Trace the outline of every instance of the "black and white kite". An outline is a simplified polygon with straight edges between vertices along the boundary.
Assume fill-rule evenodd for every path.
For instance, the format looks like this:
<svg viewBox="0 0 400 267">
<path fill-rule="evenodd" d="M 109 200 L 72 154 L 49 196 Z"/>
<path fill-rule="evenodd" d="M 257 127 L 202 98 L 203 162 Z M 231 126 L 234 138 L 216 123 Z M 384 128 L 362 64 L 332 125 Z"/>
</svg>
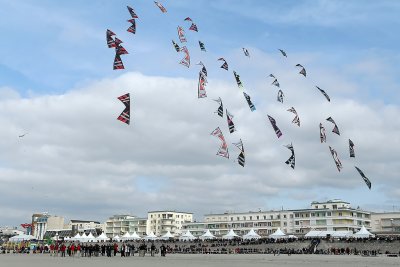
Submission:
<svg viewBox="0 0 400 267">
<path fill-rule="evenodd" d="M 181 50 L 181 49 L 177 43 L 173 40 L 172 39 L 172 43 L 176 51 L 176 52 L 180 52 Z"/>
<path fill-rule="evenodd" d="M 231 114 L 226 110 L 227 123 L 228 123 L 229 132 L 232 133 L 235 131 L 236 131 L 235 126 L 232 120 L 233 119 L 233 115 Z"/>
<path fill-rule="evenodd" d="M 354 157 L 353 158 L 355 157 L 354 144 L 352 141 L 352 140 L 349 139 L 349 149 L 350 157 Z"/>
<path fill-rule="evenodd" d="M 359 168 L 355 166 L 356 169 L 359 173 L 365 182 L 368 188 L 371 189 L 371 183 L 370 181 Z"/>
<path fill-rule="evenodd" d="M 278 49 L 284 57 L 288 57 L 287 56 L 286 52 L 281 49 Z"/>
<path fill-rule="evenodd" d="M 277 96 L 277 101 L 283 103 L 283 99 L 284 95 L 282 90 L 279 90 Z"/>
<path fill-rule="evenodd" d="M 241 151 L 237 159 L 238 160 L 238 164 L 243 167 L 244 167 L 245 163 L 245 157 L 243 144 L 241 138 L 240 141 L 237 143 L 233 143 L 233 145 L 234 145 Z"/>
<path fill-rule="evenodd" d="M 221 117 L 223 117 L 223 104 L 221 99 L 220 96 L 217 100 L 213 100 L 215 101 L 220 104 L 219 105 L 219 106 L 217 110 L 218 111 L 213 112 L 216 113 Z"/>
<path fill-rule="evenodd" d="M 284 147 L 288 148 L 291 152 L 292 153 L 290 157 L 285 163 L 291 167 L 293 170 L 295 167 L 295 156 L 294 149 L 292 144 L 289 144 Z"/>
<path fill-rule="evenodd" d="M 317 89 L 324 95 L 328 102 L 330 102 L 330 98 L 325 91 L 320 88 L 321 87 L 316 86 Z"/>
<path fill-rule="evenodd" d="M 342 164 L 339 159 L 337 153 L 334 149 L 329 146 L 330 151 L 335 162 L 337 168 L 339 172 L 340 172 L 340 171 L 343 167 L 342 168 Z"/>
<path fill-rule="evenodd" d="M 203 98 L 207 97 L 207 96 L 206 92 L 205 87 L 207 83 L 206 75 L 201 71 L 199 72 L 198 89 L 198 98 Z"/>
<path fill-rule="evenodd" d="M 250 56 L 249 52 L 246 48 L 242 48 L 245 55 L 246 56 L 250 58 Z"/>
<path fill-rule="evenodd" d="M 328 121 L 334 124 L 334 128 L 333 128 L 332 132 L 338 134 L 336 135 L 340 135 L 340 132 L 337 125 L 334 120 L 330 117 L 326 119 Z"/>
<path fill-rule="evenodd" d="M 256 110 L 255 106 L 254 105 L 251 100 L 250 96 L 248 95 L 244 92 L 243 93 L 245 98 L 252 112 Z"/>
<path fill-rule="evenodd" d="M 237 84 L 240 89 L 241 87 L 242 89 L 243 85 L 240 79 L 240 75 L 238 75 L 234 70 L 233 73 Z"/>
<path fill-rule="evenodd" d="M 277 127 L 275 119 L 268 115 L 267 115 L 270 122 L 278 138 L 280 138 L 282 135 L 282 133 L 278 127 Z"/>
<path fill-rule="evenodd" d="M 295 111 L 294 107 L 291 107 L 291 108 L 286 111 L 288 111 L 293 113 L 294 115 L 295 113 L 295 116 L 293 120 L 292 119 L 292 123 L 297 124 L 300 128 L 300 120 L 296 110 Z"/>
<path fill-rule="evenodd" d="M 280 85 L 276 77 L 272 74 L 271 74 L 268 76 L 274 78 L 273 82 L 271 84 L 276 86 L 279 87 L 280 87 Z"/>
<path fill-rule="evenodd" d="M 306 76 L 306 71 L 304 67 L 300 64 L 296 64 L 296 67 L 302 68 L 301 69 L 299 73 L 300 74 L 302 74 L 305 78 Z"/>
<path fill-rule="evenodd" d="M 223 58 L 219 58 L 218 61 L 223 61 L 224 62 L 221 66 L 220 68 L 222 68 L 228 71 L 228 65 L 225 59 Z"/>
<path fill-rule="evenodd" d="M 199 40 L 199 42 L 198 40 L 201 51 L 207 52 L 206 51 L 204 43 Z"/>
<path fill-rule="evenodd" d="M 322 125 L 322 124 L 321 122 L 319 126 L 320 130 L 320 139 L 321 143 L 325 142 L 326 144 L 326 136 L 325 129 Z"/>
</svg>

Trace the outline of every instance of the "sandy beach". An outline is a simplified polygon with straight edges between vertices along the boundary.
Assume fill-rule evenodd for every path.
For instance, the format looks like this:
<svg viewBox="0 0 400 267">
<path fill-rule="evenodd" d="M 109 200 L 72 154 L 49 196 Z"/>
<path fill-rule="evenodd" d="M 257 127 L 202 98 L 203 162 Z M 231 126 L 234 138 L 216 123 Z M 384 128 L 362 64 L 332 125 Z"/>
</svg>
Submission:
<svg viewBox="0 0 400 267">
<path fill-rule="evenodd" d="M 51 257 L 47 254 L 30 255 L 22 254 L 8 254 L 4 255 L 0 255 L 0 267 L 28 266 L 32 267 L 47 266 L 60 266 L 65 267 L 69 266 L 102 267 L 136 266 L 147 267 L 159 266 L 166 267 L 184 267 L 188 266 L 199 267 L 209 266 L 222 267 L 267 266 L 306 266 L 310 267 L 331 266 L 358 266 L 362 267 L 371 266 L 400 266 L 400 257 L 393 258 L 384 256 L 372 257 L 366 257 L 350 255 L 341 256 L 335 255 L 284 255 L 276 256 L 263 254 L 243 255 L 193 255 L 171 254 L 164 258 L 159 256 L 153 257 L 148 256 L 144 257 L 114 257 L 110 258 L 104 257 L 91 257 L 93 258 L 71 257 Z"/>
</svg>

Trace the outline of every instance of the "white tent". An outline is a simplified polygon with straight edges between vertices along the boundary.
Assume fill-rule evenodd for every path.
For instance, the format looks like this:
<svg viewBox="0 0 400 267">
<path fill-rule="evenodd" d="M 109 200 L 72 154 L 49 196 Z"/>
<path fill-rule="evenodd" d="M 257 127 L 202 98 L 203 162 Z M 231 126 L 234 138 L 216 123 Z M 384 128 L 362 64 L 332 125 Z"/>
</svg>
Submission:
<svg viewBox="0 0 400 267">
<path fill-rule="evenodd" d="M 268 236 L 271 238 L 278 239 L 283 238 L 287 238 L 286 234 L 279 228 L 272 234 Z"/>
<path fill-rule="evenodd" d="M 199 238 L 203 240 L 210 239 L 214 239 L 215 237 L 210 231 L 208 228 L 207 230 L 204 234 L 199 237 Z"/>
<path fill-rule="evenodd" d="M 82 242 L 89 242 L 90 237 L 89 237 L 84 233 L 82 233 L 82 235 L 79 241 Z"/>
<path fill-rule="evenodd" d="M 129 232 L 126 232 L 121 238 L 121 240 L 130 240 L 131 238 L 131 234 L 130 236 Z"/>
<path fill-rule="evenodd" d="M 9 237 L 9 241 L 13 242 L 17 242 L 29 240 L 36 239 L 35 237 L 31 235 L 21 234 L 19 235 L 14 236 L 10 238 Z"/>
<path fill-rule="evenodd" d="M 99 241 L 108 241 L 110 238 L 107 237 L 104 232 L 102 234 L 96 237 L 96 240 Z"/>
<path fill-rule="evenodd" d="M 191 234 L 192 233 L 188 230 L 178 238 L 180 239 L 178 240 L 193 240 L 197 238 Z"/>
<path fill-rule="evenodd" d="M 353 234 L 353 237 L 358 238 L 367 238 L 371 236 L 375 236 L 367 230 L 364 225 L 362 227 L 357 233 Z"/>
<path fill-rule="evenodd" d="M 87 235 L 87 240 L 88 242 L 92 242 L 96 241 L 96 240 L 92 233 L 90 232 L 88 236 Z"/>
<path fill-rule="evenodd" d="M 234 233 L 233 229 L 230 229 L 228 233 L 225 235 L 221 237 L 224 239 L 232 239 L 236 237 L 241 237 L 235 233 Z"/>
<path fill-rule="evenodd" d="M 304 236 L 307 237 L 317 237 L 324 238 L 328 236 L 328 235 L 334 238 L 347 237 L 353 236 L 351 231 L 323 231 L 311 230 Z"/>
<path fill-rule="evenodd" d="M 261 236 L 256 233 L 253 228 L 247 233 L 247 234 L 243 236 L 243 239 L 259 239 Z"/>
<path fill-rule="evenodd" d="M 141 238 L 136 232 L 136 231 L 131 235 L 131 239 L 136 240 L 137 239 L 141 239 Z"/>
<path fill-rule="evenodd" d="M 112 240 L 115 241 L 119 242 L 121 238 L 117 235 L 113 237 Z"/>
<path fill-rule="evenodd" d="M 81 236 L 78 232 L 77 234 L 69 240 L 74 241 L 80 241 L 81 240 Z"/>
<path fill-rule="evenodd" d="M 160 237 L 162 238 L 159 239 L 167 240 L 171 238 L 175 238 L 174 237 L 170 232 L 169 230 L 167 233 Z"/>
<path fill-rule="evenodd" d="M 151 231 L 147 236 L 143 237 L 145 240 L 156 240 L 157 238 L 157 236 Z"/>
</svg>

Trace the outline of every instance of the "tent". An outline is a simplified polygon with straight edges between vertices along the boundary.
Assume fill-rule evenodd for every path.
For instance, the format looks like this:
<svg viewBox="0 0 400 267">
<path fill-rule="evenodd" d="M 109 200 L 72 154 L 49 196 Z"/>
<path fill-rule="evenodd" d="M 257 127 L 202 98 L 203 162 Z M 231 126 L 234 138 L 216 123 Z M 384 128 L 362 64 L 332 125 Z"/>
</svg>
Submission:
<svg viewBox="0 0 400 267">
<path fill-rule="evenodd" d="M 121 240 L 130 240 L 131 238 L 131 234 L 130 236 L 129 232 L 126 232 L 121 238 Z"/>
<path fill-rule="evenodd" d="M 136 231 L 131 235 L 131 239 L 135 240 L 140 239 L 142 238 L 136 233 Z"/>
<path fill-rule="evenodd" d="M 192 233 L 188 230 L 178 238 L 180 239 L 178 240 L 185 240 L 187 241 L 196 239 L 196 237 L 191 234 Z"/>
<path fill-rule="evenodd" d="M 99 241 L 108 241 L 110 238 L 107 237 L 104 232 L 102 234 L 96 237 L 96 240 Z"/>
<path fill-rule="evenodd" d="M 271 238 L 278 239 L 283 238 L 287 238 L 286 234 L 279 228 L 272 234 L 268 236 Z"/>
<path fill-rule="evenodd" d="M 157 238 L 157 236 L 151 231 L 147 236 L 143 237 L 145 240 L 156 240 Z"/>
<path fill-rule="evenodd" d="M 358 238 L 367 238 L 371 236 L 375 236 L 367 230 L 364 225 L 362 227 L 357 233 L 353 234 L 353 237 Z"/>
<path fill-rule="evenodd" d="M 243 239 L 259 239 L 261 236 L 256 233 L 253 228 L 247 233 L 247 234 L 243 236 Z"/>
<path fill-rule="evenodd" d="M 17 235 L 10 238 L 9 239 L 10 242 L 19 242 L 29 240 L 36 239 L 35 237 L 31 235 L 21 234 L 19 235 Z"/>
<path fill-rule="evenodd" d="M 207 230 L 204 234 L 199 237 L 199 238 L 203 240 L 210 239 L 214 239 L 215 237 L 210 231 L 208 228 Z"/>
<path fill-rule="evenodd" d="M 96 240 L 92 233 L 90 232 L 88 236 L 87 237 L 87 242 L 92 242 L 96 241 Z"/>
<path fill-rule="evenodd" d="M 230 229 L 228 233 L 225 235 L 221 237 L 224 239 L 232 239 L 236 237 L 241 237 L 235 233 L 234 233 L 233 229 Z"/>
<path fill-rule="evenodd" d="M 74 241 L 80 241 L 81 240 L 81 236 L 78 232 L 77 234 L 69 240 Z"/>
<path fill-rule="evenodd" d="M 174 237 L 170 232 L 169 230 L 167 233 L 160 237 L 162 238 L 160 239 L 167 240 L 171 238 L 175 238 Z"/>
<path fill-rule="evenodd" d="M 345 237 L 349 237 L 352 236 L 352 232 L 350 231 L 323 231 L 311 230 L 304 236 L 307 237 L 315 237 L 326 238 L 328 235 L 335 238 Z"/>
<path fill-rule="evenodd" d="M 118 235 L 115 236 L 111 239 L 114 241 L 115 241 L 119 242 L 121 239 Z"/>
</svg>

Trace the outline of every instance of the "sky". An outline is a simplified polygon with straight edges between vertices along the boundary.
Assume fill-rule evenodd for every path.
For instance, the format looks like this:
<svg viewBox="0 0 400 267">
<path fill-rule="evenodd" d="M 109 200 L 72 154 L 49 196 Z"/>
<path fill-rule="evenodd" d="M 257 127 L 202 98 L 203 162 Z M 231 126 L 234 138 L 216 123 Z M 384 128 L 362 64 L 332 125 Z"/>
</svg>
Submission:
<svg viewBox="0 0 400 267">
<path fill-rule="evenodd" d="M 145 217 L 150 210 L 172 210 L 192 212 L 199 222 L 209 213 L 308 208 L 311 202 L 341 199 L 365 210 L 376 211 L 400 211 L 399 149 L 400 145 L 399 37 L 395 29 L 399 28 L 400 3 L 396 1 L 324 1 L 196 0 L 162 0 L 167 12 L 163 14 L 153 1 L 100 1 L 0 0 L 0 30 L 3 35 L 0 56 L 0 225 L 16 226 L 30 221 L 32 213 L 45 212 L 71 219 L 103 221 L 115 214 L 129 214 Z M 130 54 L 121 56 L 125 70 L 113 70 L 114 49 L 106 47 L 106 29 L 112 29 Z M 207 98 L 197 98 L 199 61 L 203 62 L 208 71 Z M 126 125 L 116 119 L 125 106 L 116 98 L 126 93 L 131 95 L 131 125 Z M 209 134 L 217 127 L 221 128 L 229 147 L 229 159 L 217 156 L 220 141 Z M 219 97 L 233 118 L 237 132 L 229 133 L 225 115 L 222 119 L 216 113 Z M 192 60 L 189 69 L 179 63 L 184 55 L 175 51 L 172 40 L 188 48 Z M 130 16 L 126 5 L 135 9 L 138 16 L 136 34 L 127 32 Z M 233 144 L 241 139 L 244 145 L 247 164 L 243 168 L 237 164 L 238 149 Z M 294 170 L 284 163 L 292 155 L 284 146 L 293 143 L 297 164 Z M 276 101 L 278 88 L 273 85 L 269 73 L 276 76 L 284 93 L 284 103 Z M 344 168 L 339 173 L 329 150 L 329 145 L 336 150 Z M 266 115 L 274 117 L 283 135 L 277 138 Z M 358 166 L 373 183 L 370 191 L 354 167 Z M 294 115 L 286 110 L 293 107 L 298 111 L 301 127 L 292 123 Z M 326 128 L 327 142 L 321 143 L 319 137 L 319 122 Z M 187 43 L 180 43 L 177 33 L 177 26 L 184 27 Z M 332 134 L 333 124 L 325 120 L 331 116 L 339 126 L 340 136 Z M 242 93 L 249 94 L 257 109 L 252 113 Z M 349 158 L 348 138 L 354 142 L 356 158 Z M 198 26 L 198 32 L 190 31 L 186 17 L 190 17 Z M 244 88 L 237 87 L 232 71 L 239 73 Z M 220 57 L 225 58 L 229 66 L 229 71 L 221 69 Z M 329 103 L 315 86 L 322 88 L 332 98 Z M 306 68 L 307 78 L 299 74 L 298 62 Z M 200 51 L 198 40 L 205 44 L 206 52 Z M 248 49 L 250 57 L 244 55 L 242 48 Z M 288 57 L 283 57 L 278 49 L 286 51 Z"/>
</svg>

